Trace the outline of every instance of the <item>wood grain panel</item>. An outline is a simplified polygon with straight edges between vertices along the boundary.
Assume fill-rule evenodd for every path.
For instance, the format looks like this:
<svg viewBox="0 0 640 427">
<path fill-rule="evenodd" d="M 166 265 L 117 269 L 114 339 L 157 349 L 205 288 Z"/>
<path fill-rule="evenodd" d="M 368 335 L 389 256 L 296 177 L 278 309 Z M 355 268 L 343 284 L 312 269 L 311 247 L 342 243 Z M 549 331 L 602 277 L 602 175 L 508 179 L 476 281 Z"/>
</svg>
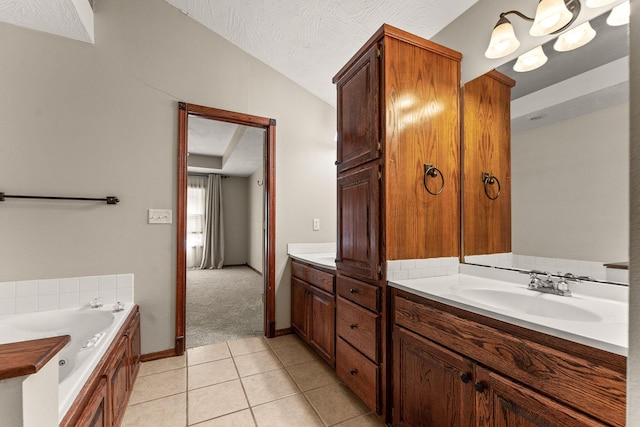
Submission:
<svg viewBox="0 0 640 427">
<path fill-rule="evenodd" d="M 295 277 L 291 277 L 291 327 L 303 340 L 307 341 L 308 327 L 307 304 L 307 295 L 309 292 L 309 286 L 305 283 Z"/>
<path fill-rule="evenodd" d="M 340 379 L 372 409 L 377 412 L 381 409 L 378 405 L 379 399 L 380 367 L 369 360 L 341 338 L 337 338 L 336 343 L 336 373 Z"/>
<path fill-rule="evenodd" d="M 334 274 L 322 271 L 318 268 L 312 267 L 294 260 L 291 264 L 291 274 L 296 277 L 327 292 L 334 294 Z"/>
<path fill-rule="evenodd" d="M 338 208 L 337 231 L 340 237 L 337 242 L 336 265 L 338 272 L 366 279 L 378 280 L 379 276 L 377 270 L 380 260 L 378 243 L 379 239 L 379 215 L 380 185 L 378 179 L 378 166 L 376 162 L 372 162 L 338 177 L 337 184 L 337 204 Z"/>
<path fill-rule="evenodd" d="M 68 335 L 13 343 L 3 344 L 0 345 L 0 359 L 2 362 L 0 365 L 0 380 L 28 375 L 35 374 L 65 346 L 70 342 L 71 337 Z"/>
<path fill-rule="evenodd" d="M 377 286 L 373 285 L 341 275 L 336 276 L 336 293 L 342 297 L 365 307 L 372 311 L 379 312 L 381 307 L 380 300 L 380 294 L 381 288 Z"/>
<path fill-rule="evenodd" d="M 522 427 L 603 427 L 607 425 L 597 421 L 521 385 L 513 382 L 495 373 L 481 367 L 476 366 L 476 380 L 485 384 L 486 390 L 476 395 L 479 401 L 477 406 L 486 408 L 487 412 L 480 417 L 477 426 L 482 427 L 511 427 L 515 426 Z"/>
<path fill-rule="evenodd" d="M 476 315 L 480 322 L 459 314 L 463 310 L 449 310 L 447 306 L 422 298 L 399 292 L 394 300 L 395 308 L 394 316 L 395 322 L 437 342 L 449 348 L 463 353 L 474 360 L 535 389 L 563 403 L 613 425 L 622 427 L 625 423 L 626 385 L 626 369 L 619 356 L 600 350 L 558 339 L 552 339 L 543 334 L 517 327 L 505 329 L 498 327 L 502 322 Z M 564 349 L 550 345 L 559 341 L 564 341 Z"/>
<path fill-rule="evenodd" d="M 475 394 L 471 381 L 473 364 L 463 357 L 399 327 L 395 327 L 393 332 L 394 358 L 394 414 L 393 425 L 400 427 L 422 427 L 441 426 L 475 427 Z M 470 378 L 466 384 L 459 377 L 464 374 Z"/>
<path fill-rule="evenodd" d="M 377 314 L 350 302 L 338 296 L 336 311 L 336 334 L 346 341 L 374 362 L 380 362 L 380 316 Z"/>
<path fill-rule="evenodd" d="M 336 318 L 335 320 L 336 310 L 335 296 L 326 292 L 311 287 L 309 300 L 310 308 L 310 315 L 308 339 L 311 346 L 330 366 L 335 367 Z"/>
<path fill-rule="evenodd" d="M 515 82 L 502 74 L 492 71 L 464 85 L 463 94 L 463 178 L 464 186 L 463 199 L 464 255 L 474 255 L 511 252 L 511 174 L 510 127 L 510 94 Z M 493 175 L 500 181 L 501 190 L 498 196 L 497 184 L 487 186 L 487 193 L 496 200 L 490 200 L 485 193 L 485 186 L 481 179 L 483 171 Z"/>
<path fill-rule="evenodd" d="M 383 177 L 385 184 L 386 260 L 459 256 L 460 213 L 459 190 L 460 185 L 459 152 L 460 128 L 459 124 L 460 70 L 458 61 L 387 36 L 384 42 L 384 64 L 385 162 Z M 440 170 L 444 179 L 444 187 L 441 194 L 434 196 L 425 191 L 423 181 L 425 164 L 432 164 Z M 433 183 L 430 178 L 427 182 L 434 193 L 440 186 L 440 176 Z"/>
<path fill-rule="evenodd" d="M 378 144 L 380 140 L 379 129 L 379 100 L 378 96 L 379 80 L 378 47 L 374 43 L 353 66 L 349 71 L 336 82 L 337 91 L 338 129 L 337 169 L 339 173 L 353 167 L 375 159 L 379 157 Z"/>
</svg>

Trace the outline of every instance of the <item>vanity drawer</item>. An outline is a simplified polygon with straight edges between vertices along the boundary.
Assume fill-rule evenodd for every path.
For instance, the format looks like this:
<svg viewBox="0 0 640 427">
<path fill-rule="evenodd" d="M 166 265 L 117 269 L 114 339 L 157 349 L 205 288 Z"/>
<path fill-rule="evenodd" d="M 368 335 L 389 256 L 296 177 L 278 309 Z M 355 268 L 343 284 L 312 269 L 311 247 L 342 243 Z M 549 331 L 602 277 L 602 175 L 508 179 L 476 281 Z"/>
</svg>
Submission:
<svg viewBox="0 0 640 427">
<path fill-rule="evenodd" d="M 336 310 L 336 329 L 337 335 L 346 341 L 374 362 L 379 362 L 378 342 L 380 322 L 380 315 L 374 313 L 348 301 L 338 295 Z"/>
<path fill-rule="evenodd" d="M 380 312 L 380 288 L 376 286 L 347 277 L 338 275 L 336 279 L 336 293 L 340 296 L 365 307 L 373 311 Z"/>
<path fill-rule="evenodd" d="M 292 269 L 292 275 L 327 292 L 333 294 L 335 293 L 334 286 L 334 275 L 330 273 L 322 271 L 317 268 L 314 268 L 296 261 L 292 261 L 291 267 Z"/>
<path fill-rule="evenodd" d="M 372 410 L 377 411 L 377 401 L 379 377 L 379 367 L 365 357 L 344 340 L 337 338 L 336 343 L 336 372 L 339 378 L 367 404 Z"/>
</svg>

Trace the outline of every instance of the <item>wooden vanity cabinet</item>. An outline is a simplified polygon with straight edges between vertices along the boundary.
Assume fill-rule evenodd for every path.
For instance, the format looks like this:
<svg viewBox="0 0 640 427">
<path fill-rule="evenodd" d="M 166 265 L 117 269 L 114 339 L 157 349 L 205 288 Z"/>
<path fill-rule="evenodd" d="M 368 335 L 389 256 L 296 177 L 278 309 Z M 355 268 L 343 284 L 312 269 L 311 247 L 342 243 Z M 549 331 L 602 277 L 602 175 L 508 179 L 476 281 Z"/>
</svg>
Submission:
<svg viewBox="0 0 640 427">
<path fill-rule="evenodd" d="M 382 418 L 387 420 L 389 404 L 387 385 L 390 381 L 387 348 L 389 344 L 386 272 L 386 262 L 390 260 L 420 259 L 438 257 L 460 257 L 460 241 L 460 53 L 388 25 L 383 25 L 333 78 L 337 91 L 337 245 L 336 264 L 338 296 L 337 309 L 336 370 L 340 378 Z M 425 176 L 426 168 L 437 167 L 435 176 Z M 367 327 L 349 328 L 354 321 Z"/>
<path fill-rule="evenodd" d="M 60 424 L 61 427 L 116 427 L 121 425 L 137 374 L 139 370 L 141 350 L 140 343 L 140 320 L 139 309 L 136 305 L 116 337 L 103 357 L 94 370 Z"/>
<path fill-rule="evenodd" d="M 393 376 L 394 426 L 469 425 L 484 427 L 531 426 L 544 427 L 625 426 L 626 357 L 571 342 L 465 311 L 402 291 L 394 289 Z M 440 417 L 448 422 L 432 423 L 430 417 Z"/>
<path fill-rule="evenodd" d="M 291 322 L 293 331 L 319 354 L 331 367 L 335 367 L 335 277 L 333 272 L 315 267 L 293 260 L 292 265 L 291 292 Z"/>
<path fill-rule="evenodd" d="M 463 175 L 465 190 L 463 194 L 464 204 L 463 222 L 464 236 L 464 255 L 478 255 L 511 252 L 511 139 L 510 118 L 511 89 L 515 84 L 514 80 L 494 70 L 463 85 Z M 493 184 L 483 182 L 483 172 L 495 177 Z"/>
</svg>

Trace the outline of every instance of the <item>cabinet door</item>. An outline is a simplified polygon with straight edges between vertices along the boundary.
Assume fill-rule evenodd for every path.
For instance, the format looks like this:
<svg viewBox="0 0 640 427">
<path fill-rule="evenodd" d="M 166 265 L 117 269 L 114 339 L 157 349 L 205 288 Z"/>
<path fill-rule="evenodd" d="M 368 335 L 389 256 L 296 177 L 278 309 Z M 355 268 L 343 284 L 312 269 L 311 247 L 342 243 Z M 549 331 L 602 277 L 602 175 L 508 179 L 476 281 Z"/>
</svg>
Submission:
<svg viewBox="0 0 640 427">
<path fill-rule="evenodd" d="M 393 418 L 393 426 L 422 426 L 426 427 L 445 426 L 470 427 L 474 426 L 475 400 L 472 374 L 474 365 L 467 359 L 417 335 L 396 326 L 393 331 L 393 401 L 394 405 Z"/>
<path fill-rule="evenodd" d="M 310 297 L 309 301 L 310 307 L 310 318 L 308 336 L 309 343 L 323 359 L 333 367 L 335 366 L 335 300 L 334 296 L 316 288 L 310 286 Z"/>
<path fill-rule="evenodd" d="M 355 171 L 338 177 L 337 203 L 338 211 L 337 225 L 338 230 L 336 268 L 341 274 L 352 275 L 367 279 L 377 280 L 381 277 L 378 270 L 379 260 L 378 240 L 379 230 L 380 185 L 378 177 L 379 166 L 374 162 L 360 168 Z"/>
<path fill-rule="evenodd" d="M 138 311 L 130 325 L 128 334 L 129 340 L 129 388 L 132 389 L 140 367 L 141 361 L 141 345 L 140 322 L 140 314 Z"/>
<path fill-rule="evenodd" d="M 128 336 L 122 336 L 117 346 L 107 371 L 108 385 L 109 392 L 111 417 L 113 426 L 119 426 L 125 411 L 130 389 L 129 385 L 127 360 L 128 346 Z"/>
<path fill-rule="evenodd" d="M 476 382 L 482 384 L 481 392 L 476 392 L 477 402 L 478 427 L 490 426 L 495 427 L 604 427 L 605 425 L 593 419 L 540 394 L 524 386 L 513 382 L 489 370 L 476 365 Z"/>
<path fill-rule="evenodd" d="M 337 89 L 338 133 L 337 158 L 337 171 L 341 172 L 379 157 L 378 145 L 380 141 L 379 132 L 379 103 L 378 99 L 379 71 L 378 46 L 374 45 L 366 52 L 336 84 Z"/>
<path fill-rule="evenodd" d="M 511 252 L 511 185 L 510 116 L 511 88 L 515 82 L 494 70 L 469 82 L 464 85 L 464 128 L 464 154 L 463 165 L 464 193 L 463 230 L 465 255 L 475 255 Z M 483 183 L 482 177 L 485 172 L 496 177 L 493 184 Z"/>
<path fill-rule="evenodd" d="M 111 423 L 109 422 L 108 413 L 107 386 L 107 379 L 102 377 L 89 402 L 83 410 L 77 422 L 76 427 L 110 427 Z"/>
<path fill-rule="evenodd" d="M 291 277 L 291 322 L 292 328 L 303 340 L 307 341 L 308 325 L 308 317 L 307 296 L 310 292 L 307 284 L 295 277 Z"/>
</svg>

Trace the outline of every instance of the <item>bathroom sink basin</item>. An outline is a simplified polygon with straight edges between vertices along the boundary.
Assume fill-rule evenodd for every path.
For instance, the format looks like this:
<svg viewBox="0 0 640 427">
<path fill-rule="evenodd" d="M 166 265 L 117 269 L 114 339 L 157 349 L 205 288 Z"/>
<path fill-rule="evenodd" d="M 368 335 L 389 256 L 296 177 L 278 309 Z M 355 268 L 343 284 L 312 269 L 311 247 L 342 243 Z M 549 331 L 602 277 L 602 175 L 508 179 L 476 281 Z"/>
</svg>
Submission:
<svg viewBox="0 0 640 427">
<path fill-rule="evenodd" d="M 457 290 L 457 294 L 461 297 L 479 304 L 507 311 L 524 313 L 530 315 L 565 320 L 584 322 L 600 322 L 602 319 L 598 314 L 572 304 L 568 301 L 564 303 L 563 298 L 571 298 L 538 293 L 534 291 L 524 290 L 507 290 L 484 288 L 464 288 Z"/>
</svg>

